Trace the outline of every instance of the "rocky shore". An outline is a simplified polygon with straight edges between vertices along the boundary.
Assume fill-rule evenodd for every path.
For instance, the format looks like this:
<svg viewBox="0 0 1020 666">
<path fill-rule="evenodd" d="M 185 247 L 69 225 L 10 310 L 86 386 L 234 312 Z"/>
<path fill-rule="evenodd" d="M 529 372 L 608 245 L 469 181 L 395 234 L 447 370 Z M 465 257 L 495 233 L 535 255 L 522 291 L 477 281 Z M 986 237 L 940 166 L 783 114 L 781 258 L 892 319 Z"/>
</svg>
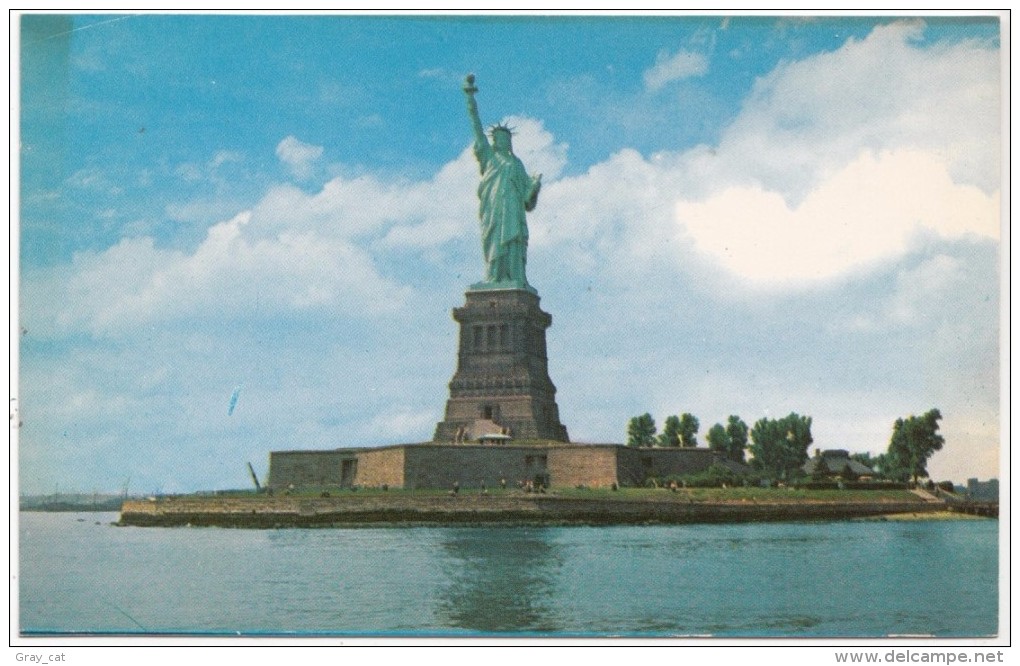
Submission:
<svg viewBox="0 0 1020 666">
<path fill-rule="evenodd" d="M 474 494 L 418 496 L 394 493 L 371 495 L 348 494 L 332 497 L 253 496 L 249 497 L 207 497 L 189 496 L 127 501 L 123 505 L 119 524 L 126 526 L 206 526 L 254 528 L 438 525 L 588 525 L 758 522 L 849 519 L 898 514 L 926 514 L 945 510 L 943 503 L 918 501 L 802 501 L 790 502 L 737 500 L 733 501 L 695 502 L 680 496 L 671 495 L 658 499 L 621 499 L 558 497 L 549 495 L 488 495 Z"/>
</svg>

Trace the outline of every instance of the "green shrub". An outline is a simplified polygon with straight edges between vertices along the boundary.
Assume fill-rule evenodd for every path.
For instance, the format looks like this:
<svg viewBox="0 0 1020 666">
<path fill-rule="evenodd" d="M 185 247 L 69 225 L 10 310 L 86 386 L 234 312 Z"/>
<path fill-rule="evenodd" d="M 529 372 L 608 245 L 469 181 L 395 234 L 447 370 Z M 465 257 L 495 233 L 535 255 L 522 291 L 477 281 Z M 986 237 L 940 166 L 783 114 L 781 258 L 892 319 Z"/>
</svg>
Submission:
<svg viewBox="0 0 1020 666">
<path fill-rule="evenodd" d="M 663 480 L 663 485 L 667 485 L 672 481 L 676 481 L 678 485 L 685 487 L 698 488 L 721 487 L 725 485 L 729 487 L 740 487 L 746 484 L 757 485 L 758 481 L 756 474 L 745 475 L 734 472 L 722 465 L 714 464 L 704 471 L 692 474 L 667 476 Z"/>
</svg>

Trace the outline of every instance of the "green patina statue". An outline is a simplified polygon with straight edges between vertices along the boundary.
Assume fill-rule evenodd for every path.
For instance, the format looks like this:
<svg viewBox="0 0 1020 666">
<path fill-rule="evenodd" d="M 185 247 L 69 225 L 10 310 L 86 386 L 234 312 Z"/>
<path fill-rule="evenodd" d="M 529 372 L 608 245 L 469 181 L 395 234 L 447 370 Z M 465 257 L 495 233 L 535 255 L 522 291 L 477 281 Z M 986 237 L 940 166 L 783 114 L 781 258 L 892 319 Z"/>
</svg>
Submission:
<svg viewBox="0 0 1020 666">
<path fill-rule="evenodd" d="M 524 289 L 534 293 L 534 289 L 528 285 L 525 272 L 528 232 L 525 213 L 534 209 L 541 186 L 541 174 L 534 177 L 528 175 L 521 160 L 513 154 L 510 129 L 500 124 L 491 129 L 491 144 L 483 129 L 474 96 L 477 91 L 474 75 L 468 74 L 463 89 L 467 99 L 467 108 L 474 132 L 474 153 L 480 165 L 481 181 L 478 190 L 480 202 L 479 214 L 484 257 L 486 262 L 485 280 L 472 285 L 470 289 Z"/>
</svg>

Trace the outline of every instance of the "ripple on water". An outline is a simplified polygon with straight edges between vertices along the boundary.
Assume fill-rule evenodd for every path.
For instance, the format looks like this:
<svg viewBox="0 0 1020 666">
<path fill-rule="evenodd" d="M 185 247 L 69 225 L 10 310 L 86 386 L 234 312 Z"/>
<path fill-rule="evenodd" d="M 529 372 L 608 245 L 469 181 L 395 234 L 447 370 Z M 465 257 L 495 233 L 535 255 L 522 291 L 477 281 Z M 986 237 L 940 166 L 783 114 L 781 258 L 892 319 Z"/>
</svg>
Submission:
<svg viewBox="0 0 1020 666">
<path fill-rule="evenodd" d="M 587 527 L 232 530 L 99 527 L 75 514 L 22 514 L 20 529 L 20 621 L 26 631 L 262 632 L 307 634 L 550 635 L 884 636 L 890 634 L 932 634 L 946 636 L 986 636 L 997 632 L 998 584 L 997 521 L 859 522 Z M 927 604 L 926 599 L 952 599 L 952 604 Z"/>
</svg>

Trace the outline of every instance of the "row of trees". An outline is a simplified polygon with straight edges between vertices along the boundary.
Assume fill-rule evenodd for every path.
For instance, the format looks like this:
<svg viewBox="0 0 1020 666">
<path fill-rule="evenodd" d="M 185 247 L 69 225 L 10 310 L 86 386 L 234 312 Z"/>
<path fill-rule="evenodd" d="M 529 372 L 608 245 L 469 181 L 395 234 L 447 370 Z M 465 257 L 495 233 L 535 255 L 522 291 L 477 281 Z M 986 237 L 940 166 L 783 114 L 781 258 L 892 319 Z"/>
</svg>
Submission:
<svg viewBox="0 0 1020 666">
<path fill-rule="evenodd" d="M 745 451 L 749 450 L 753 457 L 752 464 L 756 469 L 786 479 L 807 461 L 807 449 L 813 441 L 810 432 L 811 418 L 792 414 L 780 419 L 761 419 L 751 428 L 737 415 L 729 416 L 726 425 L 718 422 L 710 428 L 706 437 L 709 447 L 729 459 L 741 463 L 745 463 Z M 662 433 L 657 434 L 655 421 L 649 412 L 629 420 L 627 446 L 642 447 L 696 447 L 699 420 L 690 413 L 666 417 Z"/>
<path fill-rule="evenodd" d="M 755 468 L 781 479 L 786 480 L 795 475 L 808 459 L 808 450 L 813 441 L 811 433 L 812 418 L 792 413 L 780 419 L 770 419 L 764 418 L 757 421 L 751 431 L 751 443 L 749 450 L 753 456 L 752 464 Z"/>
<path fill-rule="evenodd" d="M 656 435 L 657 429 L 654 418 L 648 413 L 630 419 L 628 426 L 628 446 L 643 447 L 659 446 L 666 447 L 695 447 L 697 443 L 696 438 L 699 426 L 699 420 L 688 412 L 678 416 L 670 416 L 665 419 L 663 433 Z"/>
<path fill-rule="evenodd" d="M 741 463 L 745 463 L 745 449 L 747 448 L 749 431 L 747 424 L 739 417 L 735 415 L 729 415 L 726 427 L 717 422 L 708 432 L 706 438 L 711 449 L 720 453 L 730 460 Z"/>
<path fill-rule="evenodd" d="M 698 430 L 700 426 L 699 420 L 690 413 L 684 413 L 679 416 L 670 415 L 665 420 L 662 433 L 658 434 L 654 418 L 648 413 L 630 419 L 627 430 L 628 437 L 627 442 L 628 446 L 641 447 L 696 447 Z M 716 423 L 708 432 L 706 438 L 710 448 L 737 462 L 744 462 L 744 452 L 747 447 L 749 428 L 739 416 L 731 415 L 726 424 Z"/>
<path fill-rule="evenodd" d="M 792 413 L 779 419 L 760 418 L 750 429 L 740 417 L 731 414 L 726 424 L 717 423 L 710 428 L 706 437 L 709 448 L 736 462 L 745 463 L 745 451 L 749 451 L 752 457 L 750 464 L 757 470 L 778 479 L 788 479 L 796 475 L 808 459 L 808 452 L 813 440 L 811 433 L 812 418 Z M 928 476 L 926 464 L 931 455 L 942 448 L 945 439 L 938 433 L 941 414 L 937 408 L 922 415 L 896 419 L 887 452 L 873 458 L 868 454 L 855 454 L 854 458 L 873 469 L 882 478 L 903 482 Z M 657 435 L 655 422 L 650 414 L 646 413 L 629 420 L 627 446 L 693 447 L 697 445 L 698 419 L 689 413 L 667 417 L 662 434 Z"/>
</svg>

